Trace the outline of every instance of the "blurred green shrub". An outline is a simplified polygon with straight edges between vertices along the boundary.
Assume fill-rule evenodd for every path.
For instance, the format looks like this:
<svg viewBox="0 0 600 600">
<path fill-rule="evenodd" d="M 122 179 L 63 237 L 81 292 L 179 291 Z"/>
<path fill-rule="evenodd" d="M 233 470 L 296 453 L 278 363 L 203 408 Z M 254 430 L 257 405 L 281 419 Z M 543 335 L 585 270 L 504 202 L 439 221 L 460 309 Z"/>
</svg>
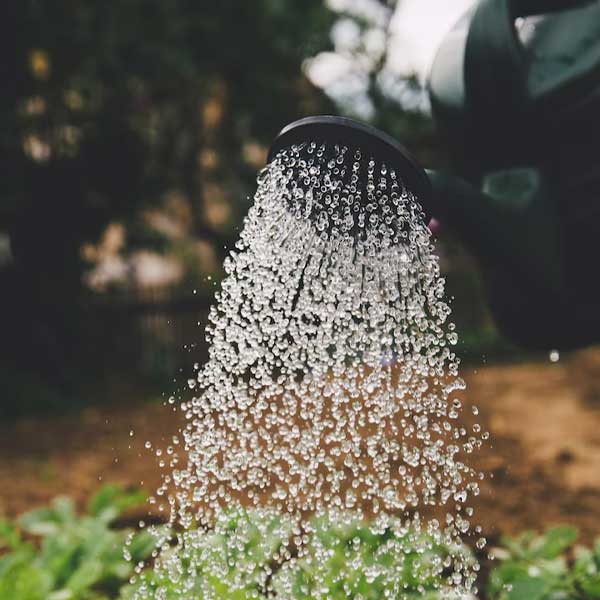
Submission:
<svg viewBox="0 0 600 600">
<path fill-rule="evenodd" d="M 396 538 L 389 528 L 377 533 L 360 520 L 351 520 L 342 525 L 323 519 L 315 520 L 307 544 L 307 555 L 296 561 L 289 561 L 291 524 L 276 514 L 259 516 L 256 512 L 233 511 L 222 516 L 211 532 L 189 531 L 186 543 L 195 547 L 193 559 L 197 573 L 184 597 L 193 600 L 206 598 L 241 600 L 267 597 L 266 588 L 274 590 L 269 597 L 311 599 L 327 590 L 327 597 L 334 600 L 348 598 L 375 600 L 391 597 L 378 570 L 395 569 L 405 598 L 432 600 L 448 600 L 436 589 L 445 582 L 432 566 L 444 561 L 450 555 L 462 555 L 467 562 L 474 560 L 467 547 L 452 548 L 436 543 L 421 534 L 410 533 L 405 540 L 408 549 L 400 565 L 388 544 Z M 24 514 L 15 523 L 0 519 L 0 600 L 130 600 L 135 597 L 180 600 L 181 593 L 166 576 L 146 567 L 133 585 L 129 583 L 135 564 L 147 561 L 156 547 L 156 538 L 148 530 L 138 531 L 115 527 L 116 521 L 127 509 L 140 505 L 146 497 L 141 492 L 128 492 L 117 486 L 106 486 L 89 501 L 86 515 L 77 516 L 72 500 L 58 497 L 47 507 Z M 527 531 L 515 538 L 502 538 L 500 545 L 492 550 L 497 562 L 485 586 L 488 600 L 600 600 L 600 538 L 591 549 L 576 545 L 578 532 L 574 527 L 563 526 L 551 529 L 541 536 Z M 410 543 L 420 550 L 410 551 Z M 124 558 L 124 548 L 131 558 Z"/>
<path fill-rule="evenodd" d="M 488 592 L 490 600 L 589 600 L 600 599 L 600 539 L 596 541 L 594 548 L 590 549 L 575 545 L 578 533 L 575 528 L 567 526 L 553 528 L 541 536 L 529 531 L 514 538 L 502 538 L 501 547 L 493 550 L 494 557 L 501 562 L 491 573 L 488 585 Z"/>
<path fill-rule="evenodd" d="M 129 531 L 112 529 L 111 525 L 124 510 L 142 503 L 145 498 L 143 493 L 125 491 L 117 486 L 107 486 L 91 499 L 86 516 L 77 516 L 72 500 L 65 498 L 56 498 L 50 507 L 32 511 L 22 516 L 15 524 L 0 520 L 0 548 L 5 552 L 0 558 L 0 600 L 105 600 L 115 597 L 119 589 L 132 573 L 133 564 L 123 558 L 123 548 Z M 134 561 L 146 559 L 153 548 L 154 540 L 146 531 L 134 535 L 129 550 Z M 32 542 L 32 538 L 40 538 L 39 544 Z"/>
<path fill-rule="evenodd" d="M 274 576 L 273 586 L 279 597 L 285 598 L 292 597 L 301 600 L 309 600 L 315 597 L 322 598 L 323 590 L 327 590 L 327 598 L 338 600 L 349 598 L 369 600 L 401 597 L 406 599 L 445 600 L 449 598 L 445 593 L 438 591 L 445 583 L 443 564 L 450 556 L 461 555 L 467 563 L 475 563 L 467 547 L 450 547 L 434 541 L 431 537 L 412 531 L 400 537 L 388 527 L 380 533 L 374 533 L 372 528 L 366 522 L 354 519 L 343 526 L 323 518 L 314 522 L 314 533 L 308 545 L 308 556 L 287 569 L 285 564 Z M 394 573 L 394 590 L 390 589 L 389 573 Z"/>
<path fill-rule="evenodd" d="M 206 598 L 240 600 L 248 598 L 265 598 L 263 591 L 272 573 L 272 567 L 280 558 L 280 552 L 287 544 L 291 531 L 291 524 L 276 514 L 262 515 L 238 510 L 221 515 L 216 522 L 214 530 L 209 532 L 189 531 L 182 538 L 185 558 L 176 557 L 181 564 L 183 572 L 187 572 L 192 559 L 197 576 L 186 583 L 188 587 L 183 596 L 180 584 L 174 584 L 171 578 L 162 571 L 146 570 L 135 584 L 124 588 L 121 598 L 127 600 L 134 598 L 152 598 L 159 597 L 165 600 L 178 600 L 182 598 Z M 172 549 L 160 555 L 163 560 L 172 558 Z"/>
<path fill-rule="evenodd" d="M 442 575 L 432 575 L 431 565 L 442 563 L 449 553 L 461 552 L 472 561 L 468 548 L 450 549 L 420 534 L 411 534 L 410 539 L 400 540 L 387 528 L 376 534 L 363 521 L 353 518 L 344 521 L 314 520 L 308 540 L 306 557 L 296 561 L 288 561 L 293 552 L 291 521 L 275 513 L 232 511 L 221 516 L 211 532 L 191 531 L 185 533 L 184 545 L 194 551 L 182 560 L 184 568 L 192 560 L 197 574 L 184 595 L 163 572 L 146 567 L 134 583 L 129 582 L 137 563 L 149 565 L 157 543 L 151 528 L 140 531 L 116 527 L 116 521 L 127 509 L 140 505 L 146 497 L 140 492 L 128 492 L 117 486 L 105 486 L 90 501 L 85 515 L 77 516 L 72 500 L 58 497 L 47 507 L 24 514 L 14 523 L 0 520 L 0 600 L 103 600 L 159 597 L 163 600 L 214 598 L 236 600 L 271 597 L 309 599 L 326 587 L 330 598 L 388 599 L 382 577 L 373 574 L 377 568 L 396 570 L 406 597 L 443 600 L 435 589 L 444 583 Z M 406 544 L 407 550 L 399 561 L 399 555 L 389 551 L 389 543 L 395 539 Z M 329 558 L 321 560 L 323 550 Z"/>
<path fill-rule="evenodd" d="M 412 531 L 400 538 L 388 527 L 377 533 L 366 523 L 348 514 L 342 520 L 315 519 L 305 541 L 307 553 L 301 559 L 289 560 L 294 554 L 294 529 L 289 521 L 275 513 L 268 515 L 251 512 L 235 511 L 221 516 L 212 532 L 188 532 L 183 540 L 184 558 L 158 572 L 146 570 L 134 585 L 128 586 L 123 590 L 122 599 L 143 598 L 158 598 L 170 600 L 214 598 L 219 599 L 238 599 L 291 598 L 299 600 L 310 600 L 315 598 L 375 600 L 389 598 L 436 600 L 448 600 L 448 593 L 437 591 L 444 588 L 446 583 L 444 563 L 451 556 L 461 556 L 466 563 L 474 564 L 474 558 L 467 547 L 450 547 L 435 542 L 429 536 Z M 180 583 L 174 584 L 165 571 L 185 573 L 195 569 L 196 575 L 193 581 L 186 580 L 187 589 L 182 591 Z M 175 549 L 171 548 L 161 557 L 168 561 Z M 466 600 L 465 596 L 451 596 L 456 599 Z M 393 583 L 388 576 L 393 573 Z"/>
</svg>

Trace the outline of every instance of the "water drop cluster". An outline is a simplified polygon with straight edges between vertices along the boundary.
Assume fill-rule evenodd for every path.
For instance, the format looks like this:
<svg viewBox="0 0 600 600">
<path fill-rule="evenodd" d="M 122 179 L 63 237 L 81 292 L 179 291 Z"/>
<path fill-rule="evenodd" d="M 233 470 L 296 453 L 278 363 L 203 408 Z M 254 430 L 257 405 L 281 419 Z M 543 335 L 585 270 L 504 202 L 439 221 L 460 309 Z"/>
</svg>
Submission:
<svg viewBox="0 0 600 600">
<path fill-rule="evenodd" d="M 237 532 L 228 568 L 239 573 L 239 589 L 246 589 L 248 577 L 254 577 L 256 589 L 268 595 L 276 584 L 277 597 L 296 597 L 286 574 L 295 561 L 314 561 L 315 567 L 327 560 L 327 547 L 307 550 L 307 542 L 319 518 L 342 526 L 360 519 L 377 533 L 390 532 L 384 552 L 396 558 L 375 565 L 369 576 L 384 586 L 389 598 L 402 598 L 407 569 L 415 581 L 440 578 L 442 597 L 463 598 L 472 591 L 478 567 L 459 550 L 437 560 L 415 561 L 413 553 L 426 555 L 436 543 L 458 548 L 465 536 L 482 537 L 472 522 L 471 498 L 479 493 L 480 474 L 470 467 L 468 457 L 481 446 L 481 428 L 461 425 L 462 404 L 457 393 L 464 387 L 455 350 L 457 336 L 444 295 L 444 284 L 421 207 L 393 169 L 356 149 L 325 144 L 308 143 L 283 150 L 259 175 L 257 192 L 237 245 L 225 262 L 226 277 L 210 313 L 206 334 L 210 359 L 192 375 L 183 409 L 187 423 L 164 452 L 169 468 L 153 501 L 169 518 L 169 528 L 154 528 L 157 539 L 154 569 L 166 576 L 182 598 L 193 597 L 198 574 L 209 561 L 217 574 L 222 563 L 212 559 L 206 536 L 224 526 L 224 515 L 247 508 L 262 516 L 277 514 L 282 543 L 265 564 L 237 561 L 247 545 L 243 527 Z M 326 583 L 309 597 L 328 598 Z M 156 591 L 156 598 L 171 598 L 165 589 Z"/>
</svg>

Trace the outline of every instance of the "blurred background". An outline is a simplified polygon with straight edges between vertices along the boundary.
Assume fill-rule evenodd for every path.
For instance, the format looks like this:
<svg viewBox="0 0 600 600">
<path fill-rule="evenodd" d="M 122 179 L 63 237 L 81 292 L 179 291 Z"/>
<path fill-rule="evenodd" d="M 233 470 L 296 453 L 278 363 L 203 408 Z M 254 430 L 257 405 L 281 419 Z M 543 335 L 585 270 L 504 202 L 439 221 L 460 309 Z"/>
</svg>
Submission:
<svg viewBox="0 0 600 600">
<path fill-rule="evenodd" d="M 3 62 L 5 87 L 1 98 L 3 175 L 0 203 L 0 258 L 2 339 L 0 367 L 5 393 L 0 412 L 9 418 L 37 410 L 57 410 L 105 400 L 125 386 L 137 398 L 163 390 L 175 373 L 204 358 L 202 326 L 220 277 L 222 260 L 236 239 L 254 190 L 256 172 L 264 165 L 269 144 L 285 123 L 308 114 L 339 113 L 368 121 L 401 139 L 426 166 L 444 164 L 444 151 L 436 141 L 424 86 L 429 64 L 443 35 L 470 2 L 346 0 L 312 0 L 298 4 L 268 0 L 250 4 L 231 1 L 217 3 L 138 1 L 48 3 L 30 0 L 13 4 L 8 33 L 17 49 Z M 477 291 L 477 273 L 446 234 L 440 247 L 446 270 L 455 271 L 449 291 L 456 296 L 455 313 L 470 351 L 490 344 L 501 349 Z"/>
<path fill-rule="evenodd" d="M 308 114 L 331 113 L 361 118 L 397 137 L 428 167 L 445 167 L 451 152 L 437 140 L 425 88 L 428 69 L 441 38 L 473 1 L 469 0 L 272 0 L 201 2 L 186 0 L 65 0 L 58 2 L 23 0 L 3 4 L 1 126 L 0 241 L 0 382 L 0 513 L 15 514 L 65 490 L 80 500 L 108 479 L 149 487 L 158 474 L 154 461 L 142 459 L 144 439 L 171 436 L 174 428 L 162 403 L 206 356 L 203 333 L 207 312 L 222 276 L 222 261 L 238 236 L 271 141 L 284 124 Z M 477 264 L 448 229 L 439 230 L 437 244 L 458 329 L 470 400 L 480 405 L 482 418 L 492 431 L 494 450 L 483 465 L 494 477 L 482 499 L 484 519 L 494 532 L 541 526 L 565 518 L 578 520 L 589 537 L 595 533 L 600 495 L 599 358 L 593 349 L 569 357 L 526 354 L 498 334 L 490 317 Z"/>
</svg>

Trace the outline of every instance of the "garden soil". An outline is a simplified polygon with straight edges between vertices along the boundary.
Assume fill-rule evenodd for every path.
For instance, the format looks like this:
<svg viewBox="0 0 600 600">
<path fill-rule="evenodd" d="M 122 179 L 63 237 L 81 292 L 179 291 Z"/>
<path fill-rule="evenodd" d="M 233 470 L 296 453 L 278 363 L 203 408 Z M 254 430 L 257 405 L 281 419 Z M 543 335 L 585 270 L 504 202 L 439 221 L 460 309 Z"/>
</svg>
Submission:
<svg viewBox="0 0 600 600">
<path fill-rule="evenodd" d="M 491 432 L 489 443 L 476 457 L 477 467 L 488 473 L 475 504 L 479 518 L 492 545 L 503 534 L 512 534 L 527 529 L 543 529 L 553 524 L 572 523 L 579 527 L 582 541 L 589 542 L 600 535 L 600 347 L 561 357 L 560 362 L 540 361 L 462 369 L 469 388 L 464 395 L 465 405 L 475 404 L 480 408 L 480 423 Z M 11 517 L 47 503 L 54 495 L 69 494 L 83 507 L 91 494 L 106 482 L 145 488 L 150 494 L 161 480 L 157 460 L 143 445 L 148 439 L 156 446 L 166 446 L 181 422 L 181 416 L 170 404 L 143 402 L 124 390 L 111 404 L 60 417 L 28 418 L 0 426 L 0 515 Z M 145 517 L 143 510 L 131 519 Z"/>
</svg>

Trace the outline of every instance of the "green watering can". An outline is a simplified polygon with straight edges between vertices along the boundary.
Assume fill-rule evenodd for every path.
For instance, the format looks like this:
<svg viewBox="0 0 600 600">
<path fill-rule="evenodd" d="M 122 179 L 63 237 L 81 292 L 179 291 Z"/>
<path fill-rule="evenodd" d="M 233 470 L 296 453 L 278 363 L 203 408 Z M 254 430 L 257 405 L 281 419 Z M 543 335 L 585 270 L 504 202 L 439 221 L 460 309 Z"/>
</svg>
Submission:
<svg viewBox="0 0 600 600">
<path fill-rule="evenodd" d="M 573 348 L 600 341 L 600 182 L 600 1 L 530 0 L 480 0 L 448 33 L 437 53 L 429 79 L 429 90 L 434 117 L 441 135 L 451 150 L 454 171 L 461 179 L 447 174 L 428 172 L 433 189 L 429 212 L 455 230 L 474 254 L 481 259 L 488 284 L 491 309 L 500 328 L 515 341 L 530 348 Z"/>
<path fill-rule="evenodd" d="M 521 345 L 537 349 L 573 348 L 600 341 L 600 281 L 598 264 L 600 235 L 600 0 L 591 2 L 556 0 L 481 0 L 458 23 L 442 43 L 431 70 L 429 88 L 434 117 L 454 159 L 454 175 L 423 170 L 401 144 L 383 132 L 353 120 L 334 116 L 313 116 L 288 124 L 272 143 L 269 160 L 286 147 L 310 141 L 344 144 L 392 167 L 421 201 L 427 218 L 432 216 L 452 227 L 484 265 L 492 311 L 502 331 Z M 360 171 L 356 184 L 368 198 L 366 172 Z"/>
</svg>

